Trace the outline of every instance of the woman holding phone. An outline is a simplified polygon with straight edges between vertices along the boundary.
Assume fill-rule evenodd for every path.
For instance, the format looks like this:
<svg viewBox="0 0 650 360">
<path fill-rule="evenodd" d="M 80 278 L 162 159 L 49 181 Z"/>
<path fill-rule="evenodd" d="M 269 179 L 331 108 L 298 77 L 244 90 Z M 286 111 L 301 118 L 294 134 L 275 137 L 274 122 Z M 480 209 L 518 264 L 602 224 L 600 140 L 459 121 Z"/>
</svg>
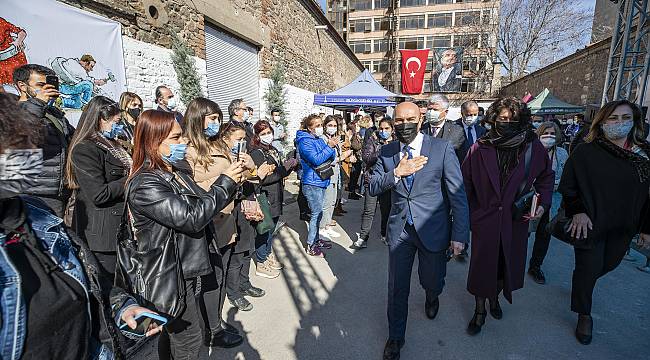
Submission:
<svg viewBox="0 0 650 360">
<path fill-rule="evenodd" d="M 187 145 L 182 142 L 181 127 L 176 121 L 173 113 L 153 110 L 147 110 L 141 114 L 136 129 L 134 141 L 133 169 L 127 183 L 126 195 L 134 237 L 137 241 L 137 252 L 142 265 L 136 274 L 128 274 L 130 288 L 155 307 L 159 311 L 172 318 L 164 329 L 169 338 L 173 357 L 177 359 L 198 358 L 207 320 L 200 309 L 205 300 L 206 291 L 200 284 L 216 281 L 210 257 L 207 227 L 224 207 L 233 200 L 244 171 L 243 162 L 235 162 L 216 178 L 208 191 L 201 189 L 194 180 L 185 160 Z M 128 264 L 119 264 L 124 269 L 129 269 Z M 141 291 L 141 282 L 148 291 Z M 169 251 L 176 256 L 167 256 Z M 135 284 L 132 279 L 139 279 Z"/>
</svg>

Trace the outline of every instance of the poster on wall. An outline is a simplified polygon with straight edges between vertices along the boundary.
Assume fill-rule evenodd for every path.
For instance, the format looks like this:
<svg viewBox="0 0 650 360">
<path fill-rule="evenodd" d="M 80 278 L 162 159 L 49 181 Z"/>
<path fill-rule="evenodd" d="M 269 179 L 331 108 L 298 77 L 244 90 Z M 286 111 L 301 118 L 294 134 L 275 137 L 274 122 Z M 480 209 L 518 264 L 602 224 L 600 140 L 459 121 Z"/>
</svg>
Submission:
<svg viewBox="0 0 650 360">
<path fill-rule="evenodd" d="M 436 92 L 458 92 L 461 90 L 462 68 L 462 63 L 463 49 L 459 47 L 449 48 L 436 49 L 433 53 L 432 89 Z"/>
<path fill-rule="evenodd" d="M 126 90 L 126 80 L 122 47 L 121 26 L 118 22 L 61 3 L 54 0 L 2 0 L 0 17 L 0 84 L 10 91 L 13 69 L 28 63 L 44 65 L 54 70 L 59 77 L 61 97 L 57 103 L 72 117 L 95 96 L 100 95 L 109 97 L 117 101 L 121 93 Z"/>
</svg>

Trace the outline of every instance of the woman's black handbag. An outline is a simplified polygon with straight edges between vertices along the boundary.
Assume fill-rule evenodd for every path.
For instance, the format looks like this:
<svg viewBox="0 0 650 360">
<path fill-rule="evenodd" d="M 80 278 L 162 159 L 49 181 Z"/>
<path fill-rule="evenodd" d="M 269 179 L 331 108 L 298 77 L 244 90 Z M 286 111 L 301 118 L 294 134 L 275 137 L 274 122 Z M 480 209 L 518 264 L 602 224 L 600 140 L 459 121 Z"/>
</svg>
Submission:
<svg viewBox="0 0 650 360">
<path fill-rule="evenodd" d="M 143 306 L 150 307 L 173 318 L 179 316 L 185 307 L 185 285 L 175 232 L 170 232 L 171 236 L 165 243 L 160 251 L 160 256 L 144 266 L 143 259 L 148 252 L 139 250 L 134 228 L 131 223 L 128 208 L 128 198 L 129 186 L 125 192 L 125 203 L 121 223 L 117 233 L 117 260 L 115 276 L 115 285 L 124 289 L 137 298 L 139 303 Z"/>
<path fill-rule="evenodd" d="M 526 192 L 526 186 L 530 172 L 530 166 L 532 155 L 532 144 L 529 144 L 526 151 L 525 156 L 525 175 L 521 185 L 520 186 L 512 206 L 512 212 L 513 220 L 521 221 L 530 211 L 532 205 L 533 199 L 537 192 L 533 189 Z"/>
<path fill-rule="evenodd" d="M 593 247 L 593 243 L 589 240 L 589 230 L 588 232 L 588 237 L 579 239 L 571 236 L 569 227 L 570 227 L 572 219 L 567 217 L 563 208 L 560 208 L 557 213 L 549 223 L 546 230 L 554 237 L 576 248 L 583 249 L 589 249 Z"/>
<path fill-rule="evenodd" d="M 333 163 L 333 160 L 328 160 L 322 164 L 313 168 L 315 173 L 323 180 L 324 180 L 328 179 L 334 175 L 334 171 L 332 163 Z"/>
</svg>

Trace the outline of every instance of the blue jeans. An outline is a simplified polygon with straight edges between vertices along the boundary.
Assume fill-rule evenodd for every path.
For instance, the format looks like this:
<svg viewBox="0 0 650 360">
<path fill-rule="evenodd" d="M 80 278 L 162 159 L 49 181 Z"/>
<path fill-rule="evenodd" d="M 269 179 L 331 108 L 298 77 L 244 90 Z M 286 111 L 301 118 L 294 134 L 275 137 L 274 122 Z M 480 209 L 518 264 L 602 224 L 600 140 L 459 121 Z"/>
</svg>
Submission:
<svg viewBox="0 0 650 360">
<path fill-rule="evenodd" d="M 319 228 L 322 217 L 325 188 L 304 184 L 302 187 L 310 209 L 311 217 L 308 229 L 307 245 L 312 246 L 319 238 Z"/>
<path fill-rule="evenodd" d="M 279 217 L 273 218 L 274 228 L 265 234 L 257 235 L 256 240 L 256 258 L 258 262 L 265 262 L 271 253 L 273 249 L 272 244 L 274 237 L 275 225 L 276 227 L 278 223 Z"/>
</svg>

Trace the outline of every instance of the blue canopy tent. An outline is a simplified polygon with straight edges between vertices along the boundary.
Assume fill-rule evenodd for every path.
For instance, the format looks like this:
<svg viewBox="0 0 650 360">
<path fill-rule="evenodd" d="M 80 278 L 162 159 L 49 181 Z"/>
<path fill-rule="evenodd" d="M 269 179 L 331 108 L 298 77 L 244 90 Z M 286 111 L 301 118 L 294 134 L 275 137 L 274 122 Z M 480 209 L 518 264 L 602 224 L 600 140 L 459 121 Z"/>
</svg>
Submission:
<svg viewBox="0 0 650 360">
<path fill-rule="evenodd" d="M 361 75 L 349 84 L 333 92 L 326 94 L 314 94 L 314 105 L 319 105 L 336 109 L 350 111 L 362 107 L 365 109 L 380 109 L 384 111 L 386 107 L 396 105 L 395 101 L 391 101 L 399 96 L 384 89 L 373 77 L 366 68 Z"/>
</svg>

